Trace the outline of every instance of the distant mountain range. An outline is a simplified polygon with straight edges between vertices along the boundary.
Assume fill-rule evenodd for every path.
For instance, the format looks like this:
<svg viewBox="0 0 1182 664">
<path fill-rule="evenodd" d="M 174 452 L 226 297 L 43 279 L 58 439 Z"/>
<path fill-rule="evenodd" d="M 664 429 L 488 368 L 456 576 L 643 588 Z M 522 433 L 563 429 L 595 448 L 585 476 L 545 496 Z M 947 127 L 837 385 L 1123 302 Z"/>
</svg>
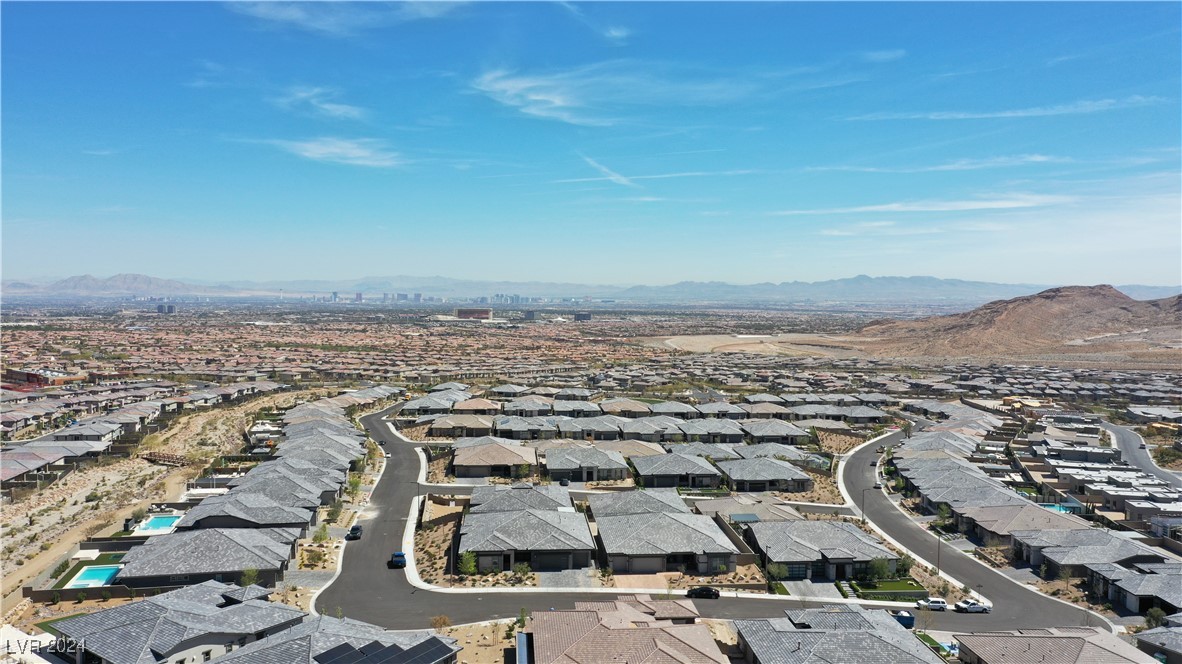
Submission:
<svg viewBox="0 0 1182 664">
<path fill-rule="evenodd" d="M 189 283 L 137 274 L 121 274 L 102 279 L 89 275 L 74 276 L 44 285 L 25 281 L 4 281 L 0 288 L 7 296 L 91 296 L 96 297 L 193 295 L 219 297 L 326 294 L 335 291 L 347 297 L 359 291 L 371 297 L 383 293 L 422 293 L 429 296 L 453 298 L 488 296 L 498 293 L 547 298 L 588 297 L 638 303 L 707 303 L 730 304 L 855 302 L 870 303 L 944 303 L 975 304 L 1024 296 L 1043 291 L 1048 286 L 1028 284 L 1007 284 L 926 277 L 872 277 L 861 275 L 850 278 L 812 282 L 759 283 L 742 285 L 719 282 L 683 282 L 662 286 L 619 286 L 542 282 L 485 281 L 411 276 L 367 277 L 356 280 L 231 281 L 211 283 Z M 1170 287 L 1127 285 L 1116 288 L 1134 300 L 1158 299 L 1182 294 L 1182 286 Z"/>
</svg>

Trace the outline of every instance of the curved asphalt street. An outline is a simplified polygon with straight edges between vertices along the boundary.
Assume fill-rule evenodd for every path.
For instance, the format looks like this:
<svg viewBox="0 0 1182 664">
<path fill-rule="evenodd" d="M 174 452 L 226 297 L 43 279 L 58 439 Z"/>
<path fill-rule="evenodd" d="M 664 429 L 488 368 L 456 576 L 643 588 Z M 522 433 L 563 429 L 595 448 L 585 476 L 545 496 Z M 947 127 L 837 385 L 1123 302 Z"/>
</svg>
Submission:
<svg viewBox="0 0 1182 664">
<path fill-rule="evenodd" d="M 873 489 L 877 472 L 875 464 L 879 456 L 874 445 L 867 445 L 848 457 L 842 467 L 842 480 L 852 500 L 863 508 L 867 519 L 913 554 L 935 565 L 938 560 L 941 571 L 968 585 L 986 598 L 994 606 L 991 614 L 950 614 L 949 619 L 956 627 L 932 627 L 932 629 L 989 630 L 1081 625 L 1104 626 L 1102 620 L 1080 608 L 1058 601 L 1011 580 L 1000 573 L 939 539 L 912 520 L 891 502 L 884 491 Z M 896 446 L 902 439 L 901 431 L 879 442 Z"/>
<path fill-rule="evenodd" d="M 573 608 L 574 601 L 604 601 L 612 594 L 542 591 L 502 593 L 452 593 L 418 589 L 407 581 L 405 571 L 385 568 L 391 553 L 401 550 L 409 509 L 417 490 L 419 462 L 413 446 L 396 438 L 381 419 L 388 411 L 361 419 L 370 436 L 385 443 L 384 448 L 391 455 L 385 472 L 372 493 L 362 539 L 346 543 L 340 576 L 317 597 L 316 610 L 327 615 L 342 615 L 392 629 L 428 629 L 431 616 L 446 615 L 454 625 L 517 616 L 522 607 L 527 611 Z M 956 564 L 945 563 L 945 568 L 956 577 L 983 584 L 982 593 L 998 605 L 995 614 L 934 613 L 919 620 L 920 626 L 940 630 L 989 630 L 1084 624 L 1084 613 L 1016 585 L 946 546 L 944 561 L 961 558 Z M 824 603 L 753 597 L 694 601 L 705 618 L 783 617 L 783 610 Z M 923 556 L 924 546 L 931 548 L 934 539 L 905 518 L 879 492 L 868 491 L 867 511 L 876 523 L 882 518 L 887 532 Z M 851 467 L 862 472 L 847 473 L 847 478 L 871 487 L 873 472 L 868 463 L 876 456 L 871 445 L 854 456 Z M 850 489 L 856 501 L 860 490 Z M 897 525 L 891 515 L 903 517 Z"/>
<path fill-rule="evenodd" d="M 1115 445 L 1121 452 L 1122 458 L 1133 466 L 1146 473 L 1157 477 L 1165 481 L 1176 489 L 1182 489 L 1182 474 L 1161 468 L 1154 462 L 1148 449 L 1141 448 L 1144 440 L 1137 434 L 1129 428 L 1103 422 L 1102 427 L 1111 434 Z"/>
</svg>

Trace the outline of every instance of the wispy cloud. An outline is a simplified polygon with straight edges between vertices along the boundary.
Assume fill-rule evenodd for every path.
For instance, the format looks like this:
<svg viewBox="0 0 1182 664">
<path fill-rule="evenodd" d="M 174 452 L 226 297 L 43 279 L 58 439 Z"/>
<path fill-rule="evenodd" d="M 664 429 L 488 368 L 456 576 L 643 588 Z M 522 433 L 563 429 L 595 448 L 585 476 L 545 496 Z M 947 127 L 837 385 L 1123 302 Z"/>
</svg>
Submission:
<svg viewBox="0 0 1182 664">
<path fill-rule="evenodd" d="M 736 102 L 766 87 L 767 83 L 739 75 L 724 75 L 704 70 L 627 60 L 615 60 L 567 70 L 528 74 L 505 69 L 488 70 L 471 82 L 472 88 L 505 105 L 531 116 L 587 126 L 606 126 L 617 124 L 624 109 L 646 106 L 716 106 Z"/>
<path fill-rule="evenodd" d="M 864 206 L 812 209 L 784 210 L 770 213 L 777 216 L 816 215 L 856 213 L 908 213 L 931 212 L 953 212 L 1029 208 L 1067 203 L 1076 200 L 1072 197 L 1056 195 L 1014 194 L 1002 197 L 961 200 L 928 200 L 906 201 Z"/>
<path fill-rule="evenodd" d="M 585 162 L 591 166 L 596 170 L 603 174 L 604 178 L 595 178 L 597 179 L 610 181 L 622 185 L 632 187 L 640 186 L 628 178 L 612 170 L 589 157 L 582 156 Z"/>
<path fill-rule="evenodd" d="M 639 180 L 654 180 L 693 177 L 721 177 L 745 175 L 760 173 L 761 171 L 749 169 L 741 170 L 719 171 L 694 171 L 632 176 L 626 178 L 630 183 Z M 554 180 L 551 183 L 573 183 L 603 181 L 615 181 L 609 176 L 602 177 L 574 178 Z"/>
<path fill-rule="evenodd" d="M 593 20 L 578 6 L 570 2 L 559 2 L 558 4 L 566 10 L 580 22 L 612 44 L 623 45 L 633 32 L 629 29 L 622 26 L 605 26 Z"/>
<path fill-rule="evenodd" d="M 1135 95 L 1120 99 L 1082 100 L 1066 104 L 993 111 L 946 111 L 924 112 L 884 112 L 853 116 L 847 119 L 854 120 L 960 120 L 1010 118 L 1023 118 L 1086 114 L 1153 105 L 1167 100 L 1159 97 Z"/>
<path fill-rule="evenodd" d="M 878 173 L 916 173 L 975 170 L 1012 167 L 1036 164 L 1058 164 L 1074 162 L 1070 158 L 1036 154 L 1029 154 L 975 159 L 961 159 L 936 165 L 909 167 L 883 167 L 844 165 L 808 167 L 807 171 L 836 171 Z"/>
<path fill-rule="evenodd" d="M 334 101 L 340 96 L 340 92 L 334 88 L 324 87 L 295 86 L 288 89 L 284 95 L 275 99 L 275 103 L 282 108 L 293 111 L 306 112 L 325 117 L 340 119 L 359 119 L 365 115 L 365 110 L 359 107 Z"/>
<path fill-rule="evenodd" d="M 431 1 L 392 3 L 294 2 L 267 1 L 263 2 L 230 2 L 225 4 L 230 10 L 275 24 L 334 37 L 347 37 L 366 30 L 381 28 L 417 20 L 440 18 L 466 3 L 458 2 Z"/>
<path fill-rule="evenodd" d="M 288 152 L 310 160 L 368 167 L 388 168 L 406 163 L 402 156 L 388 149 L 383 140 L 370 138 L 350 139 L 335 137 L 321 137 L 302 141 L 284 140 L 265 140 L 260 142 L 275 146 Z"/>
<path fill-rule="evenodd" d="M 880 63 L 889 62 L 901 59 L 907 55 L 905 49 L 890 49 L 888 50 L 883 50 L 867 51 L 860 54 L 862 59 L 867 62 L 876 63 Z"/>
</svg>

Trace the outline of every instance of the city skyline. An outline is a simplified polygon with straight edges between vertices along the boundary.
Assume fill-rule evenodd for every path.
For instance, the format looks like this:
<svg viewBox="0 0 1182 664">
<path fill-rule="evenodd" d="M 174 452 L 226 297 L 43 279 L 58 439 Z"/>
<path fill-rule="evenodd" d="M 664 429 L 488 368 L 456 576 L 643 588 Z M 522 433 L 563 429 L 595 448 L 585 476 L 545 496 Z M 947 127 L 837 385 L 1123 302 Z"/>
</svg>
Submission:
<svg viewBox="0 0 1182 664">
<path fill-rule="evenodd" d="M 4 279 L 132 272 L 199 281 L 333 279 L 349 275 L 436 274 L 469 279 L 627 284 L 816 281 L 854 276 L 920 275 L 1004 283 L 1177 285 L 1182 269 L 1179 6 L 1175 4 L 941 4 L 309 3 L 20 3 L 4 5 Z"/>
</svg>

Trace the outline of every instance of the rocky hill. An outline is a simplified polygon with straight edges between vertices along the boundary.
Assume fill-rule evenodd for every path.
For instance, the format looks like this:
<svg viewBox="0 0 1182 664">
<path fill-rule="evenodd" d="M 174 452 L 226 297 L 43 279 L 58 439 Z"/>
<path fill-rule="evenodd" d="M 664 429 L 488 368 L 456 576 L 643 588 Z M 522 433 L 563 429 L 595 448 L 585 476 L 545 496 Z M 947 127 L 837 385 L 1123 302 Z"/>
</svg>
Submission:
<svg viewBox="0 0 1182 664">
<path fill-rule="evenodd" d="M 56 294 L 109 295 L 127 295 L 150 296 L 206 294 L 221 293 L 220 289 L 188 284 L 178 281 L 157 278 L 139 274 L 119 274 L 105 279 L 88 275 L 74 276 L 56 282 L 44 288 L 44 292 Z"/>
<path fill-rule="evenodd" d="M 876 355 L 907 357 L 1019 357 L 1037 355 L 1094 353 L 1100 352 L 1135 353 L 1160 350 L 1182 352 L 1182 299 L 1178 296 L 1157 300 L 1141 301 L 1133 299 L 1111 286 L 1102 285 L 1089 287 L 1075 286 L 1049 289 L 1033 295 L 991 302 L 968 312 L 909 321 L 888 321 L 872 323 L 858 332 L 857 339 Z"/>
</svg>

